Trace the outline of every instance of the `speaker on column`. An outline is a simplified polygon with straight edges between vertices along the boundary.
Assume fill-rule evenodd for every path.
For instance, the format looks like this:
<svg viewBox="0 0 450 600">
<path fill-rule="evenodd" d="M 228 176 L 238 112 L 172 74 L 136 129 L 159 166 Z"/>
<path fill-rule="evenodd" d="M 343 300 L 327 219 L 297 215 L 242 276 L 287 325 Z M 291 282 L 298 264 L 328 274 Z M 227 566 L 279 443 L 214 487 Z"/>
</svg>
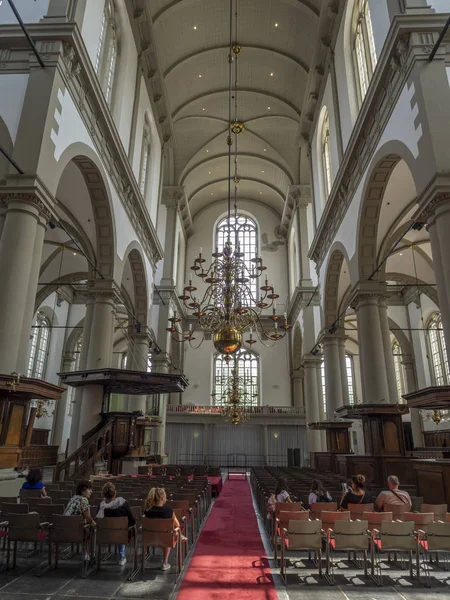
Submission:
<svg viewBox="0 0 450 600">
<path fill-rule="evenodd" d="M 294 449 L 292 448 L 288 448 L 287 451 L 288 467 L 292 467 L 295 466 L 294 463 Z"/>
<path fill-rule="evenodd" d="M 301 466 L 301 459 L 300 448 L 294 448 L 294 465 L 292 466 L 299 467 Z"/>
</svg>

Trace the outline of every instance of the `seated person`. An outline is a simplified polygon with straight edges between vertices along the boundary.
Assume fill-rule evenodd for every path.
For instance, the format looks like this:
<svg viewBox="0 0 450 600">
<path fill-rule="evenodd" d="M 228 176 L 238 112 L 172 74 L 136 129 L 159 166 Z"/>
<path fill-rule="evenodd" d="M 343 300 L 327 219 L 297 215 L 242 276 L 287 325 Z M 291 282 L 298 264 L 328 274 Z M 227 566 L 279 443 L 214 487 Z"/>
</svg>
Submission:
<svg viewBox="0 0 450 600">
<path fill-rule="evenodd" d="M 286 480 L 283 478 L 278 479 L 274 494 L 276 502 L 286 502 L 291 503 L 293 502 L 290 497 L 290 493 L 288 489 L 288 485 Z"/>
<path fill-rule="evenodd" d="M 42 481 L 42 471 L 38 468 L 34 468 L 29 471 L 26 477 L 26 481 L 22 484 L 22 489 L 27 490 L 40 490 L 42 498 L 47 496 L 47 494 L 44 485 Z"/>
<path fill-rule="evenodd" d="M 310 505 L 316 503 L 327 503 L 332 501 L 332 498 L 329 492 L 325 490 L 323 486 L 321 481 L 314 479 L 311 486 L 310 493 L 308 497 L 308 504 Z"/>
<path fill-rule="evenodd" d="M 75 516 L 82 515 L 87 523 L 95 526 L 95 521 L 91 518 L 89 500 L 92 493 L 92 486 L 90 482 L 86 480 L 78 482 L 75 495 L 72 497 L 67 506 L 64 513 L 65 516 Z M 88 538 L 86 537 L 84 548 L 85 555 L 84 560 L 89 562 L 90 558 Z"/>
<path fill-rule="evenodd" d="M 151 519 L 171 519 L 174 530 L 180 527 L 178 520 L 172 508 L 166 505 L 167 498 L 164 488 L 151 488 L 145 502 L 144 517 Z M 171 567 L 168 561 L 171 548 L 166 546 L 163 550 L 163 563 L 161 569 L 165 571 L 169 570 Z M 186 539 L 183 535 L 181 539 L 185 540 Z"/>
<path fill-rule="evenodd" d="M 350 488 L 347 492 L 343 492 L 343 495 L 341 499 L 340 506 L 339 510 L 348 510 L 348 504 L 371 504 L 373 501 L 371 496 L 366 491 L 364 486 L 365 482 L 365 476 L 360 474 L 351 478 Z"/>
<path fill-rule="evenodd" d="M 391 474 L 387 479 L 388 490 L 380 492 L 376 500 L 376 507 L 379 511 L 383 511 L 385 504 L 404 505 L 408 505 L 411 509 L 411 499 L 408 493 L 405 491 L 398 489 L 400 483 L 398 477 Z"/>
<path fill-rule="evenodd" d="M 128 502 L 122 497 L 117 497 L 117 493 L 115 485 L 108 481 L 103 487 L 102 494 L 103 492 L 104 499 L 100 504 L 98 508 L 96 518 L 111 517 L 121 517 L 126 516 L 128 519 L 128 527 L 135 525 L 135 520 Z M 126 564 L 125 545 L 119 545 L 119 565 L 122 566 Z"/>
</svg>

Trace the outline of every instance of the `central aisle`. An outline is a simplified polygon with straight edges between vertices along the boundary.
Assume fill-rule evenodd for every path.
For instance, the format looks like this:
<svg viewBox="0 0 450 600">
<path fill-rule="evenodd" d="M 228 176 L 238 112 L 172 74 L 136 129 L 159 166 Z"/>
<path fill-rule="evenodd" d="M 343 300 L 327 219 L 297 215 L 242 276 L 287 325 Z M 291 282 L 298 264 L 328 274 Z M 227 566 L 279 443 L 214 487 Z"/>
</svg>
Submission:
<svg viewBox="0 0 450 600">
<path fill-rule="evenodd" d="M 219 497 L 216 501 L 199 537 L 193 557 L 177 596 L 177 600 L 200 600 L 227 599 L 277 600 L 277 595 L 259 531 L 248 481 L 231 481 L 227 480 Z"/>
</svg>

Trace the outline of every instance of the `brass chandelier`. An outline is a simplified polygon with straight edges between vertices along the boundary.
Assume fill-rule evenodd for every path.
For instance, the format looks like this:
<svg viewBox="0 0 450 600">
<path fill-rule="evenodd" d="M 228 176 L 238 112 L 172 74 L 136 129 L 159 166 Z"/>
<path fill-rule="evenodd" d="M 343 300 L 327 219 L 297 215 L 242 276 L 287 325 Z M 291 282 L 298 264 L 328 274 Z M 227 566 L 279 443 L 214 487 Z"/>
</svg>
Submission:
<svg viewBox="0 0 450 600">
<path fill-rule="evenodd" d="M 237 102 L 238 98 L 238 56 L 243 49 L 233 39 L 233 0 L 230 0 L 229 86 L 229 110 L 227 143 L 228 147 L 228 206 L 227 225 L 228 237 L 222 249 L 218 247 L 212 255 L 213 259 L 209 266 L 205 266 L 206 261 L 201 249 L 190 269 L 207 287 L 202 296 L 191 277 L 179 297 L 188 315 L 195 317 L 195 326 L 191 323 L 188 328 L 183 329 L 182 316 L 175 311 L 169 322 L 168 328 L 173 340 L 182 343 L 195 341 L 195 330 L 200 329 L 204 333 L 197 347 L 204 341 L 206 331 L 212 336 L 215 349 L 220 353 L 229 357 L 240 349 L 244 342 L 251 346 L 258 341 L 269 347 L 284 337 L 291 326 L 288 322 L 286 312 L 283 317 L 276 312 L 276 299 L 280 297 L 266 275 L 265 280 L 260 279 L 267 268 L 263 263 L 262 257 L 256 254 L 250 261 L 251 265 L 244 258 L 245 254 L 241 251 L 237 226 L 237 198 L 240 179 L 238 175 L 238 136 L 245 131 L 245 125 L 238 118 Z M 231 184 L 233 180 L 234 186 L 234 226 L 232 222 L 231 199 L 232 195 Z M 261 284 L 259 298 L 254 285 L 258 280 Z M 232 178 L 232 146 L 234 146 L 234 175 Z M 237 31 L 237 12 L 235 12 L 235 36 Z M 233 64 L 234 66 L 234 87 L 233 84 Z M 234 117 L 232 107 L 234 97 Z"/>
<path fill-rule="evenodd" d="M 252 398 L 256 397 L 256 394 L 251 394 L 251 380 L 249 381 L 246 375 L 240 376 L 237 371 L 236 362 L 229 376 L 225 383 L 225 390 L 223 394 L 217 398 L 215 393 L 212 394 L 216 402 L 223 403 L 223 416 L 225 421 L 231 421 L 232 424 L 237 425 L 248 420 L 249 416 L 249 408 Z"/>
</svg>

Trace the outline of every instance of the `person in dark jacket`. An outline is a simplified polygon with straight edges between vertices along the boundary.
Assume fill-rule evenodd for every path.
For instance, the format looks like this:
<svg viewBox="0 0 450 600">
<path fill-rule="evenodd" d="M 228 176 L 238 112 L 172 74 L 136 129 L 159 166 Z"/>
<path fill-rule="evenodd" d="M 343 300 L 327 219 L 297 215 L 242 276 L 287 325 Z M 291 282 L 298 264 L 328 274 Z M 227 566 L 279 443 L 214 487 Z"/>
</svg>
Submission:
<svg viewBox="0 0 450 600">
<path fill-rule="evenodd" d="M 100 504 L 97 511 L 97 518 L 110 517 L 121 517 L 126 516 L 128 519 L 128 527 L 135 525 L 135 521 L 129 505 L 123 497 L 117 497 L 117 493 L 116 488 L 113 483 L 107 482 L 104 486 L 102 491 L 104 499 Z M 119 565 L 122 566 L 126 564 L 125 545 L 119 545 Z"/>
<path fill-rule="evenodd" d="M 172 508 L 166 505 L 167 498 L 164 488 L 155 487 L 150 489 L 149 493 L 145 502 L 145 507 L 144 514 L 146 518 L 153 519 L 170 519 L 174 530 L 180 527 L 179 522 Z M 161 569 L 165 571 L 169 570 L 171 567 L 168 561 L 171 547 L 163 548 L 163 563 Z"/>
<path fill-rule="evenodd" d="M 42 481 L 42 471 L 38 468 L 32 468 L 28 473 L 26 477 L 26 481 L 22 484 L 22 489 L 27 490 L 40 490 L 42 498 L 47 496 L 44 484 Z"/>
</svg>

